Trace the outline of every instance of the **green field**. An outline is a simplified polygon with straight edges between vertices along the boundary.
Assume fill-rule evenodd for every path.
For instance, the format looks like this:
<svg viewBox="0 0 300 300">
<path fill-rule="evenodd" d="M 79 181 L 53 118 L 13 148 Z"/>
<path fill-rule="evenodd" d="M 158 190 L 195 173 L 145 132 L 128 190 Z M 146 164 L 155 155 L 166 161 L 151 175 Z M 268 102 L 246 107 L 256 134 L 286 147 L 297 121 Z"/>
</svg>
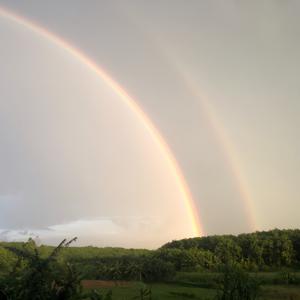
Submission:
<svg viewBox="0 0 300 300">
<path fill-rule="evenodd" d="M 209 299 L 214 300 L 218 292 L 218 279 L 220 278 L 221 274 L 214 272 L 178 272 L 173 282 L 165 283 L 144 284 L 140 282 L 130 282 L 128 287 L 122 287 L 118 286 L 107 288 L 104 287 L 97 289 L 104 294 L 110 290 L 112 291 L 113 299 L 120 300 L 136 299 L 134 298 L 139 295 L 141 289 L 146 288 L 150 289 L 152 293 L 152 300 L 183 299 Z M 300 299 L 300 284 L 283 284 L 284 276 L 285 273 L 281 272 L 260 272 L 258 273 L 249 273 L 253 276 L 256 276 L 261 284 L 261 290 L 259 299 L 264 300 L 279 299 L 286 300 L 293 300 Z M 300 272 L 296 272 L 292 275 L 297 278 L 300 277 Z"/>
<path fill-rule="evenodd" d="M 161 300 L 168 299 L 213 299 L 217 291 L 210 289 L 191 287 L 186 287 L 175 284 L 155 283 L 147 286 L 140 283 L 136 283 L 131 287 L 115 287 L 111 289 L 105 288 L 101 288 L 100 291 L 105 291 L 112 290 L 113 294 L 113 299 L 122 300 L 128 300 L 133 298 L 139 295 L 141 288 L 146 287 L 151 289 L 152 293 L 152 299 L 163 299 Z"/>
<path fill-rule="evenodd" d="M 183 299 L 195 299 L 210 300 L 214 300 L 217 292 L 215 289 L 194 287 L 189 287 L 178 284 L 155 283 L 151 285 L 147 285 L 148 288 L 151 288 L 153 300 L 167 300 L 172 299 L 176 300 Z M 262 287 L 261 295 L 259 299 L 264 300 L 269 300 L 273 299 L 278 300 L 295 300 L 300 299 L 300 286 L 282 285 L 267 285 Z M 134 299 L 138 295 L 141 288 L 146 286 L 140 283 L 136 283 L 131 287 L 115 287 L 111 289 L 113 294 L 113 299 L 120 300 L 127 300 Z M 107 291 L 110 289 L 103 288 L 99 291 Z"/>
</svg>

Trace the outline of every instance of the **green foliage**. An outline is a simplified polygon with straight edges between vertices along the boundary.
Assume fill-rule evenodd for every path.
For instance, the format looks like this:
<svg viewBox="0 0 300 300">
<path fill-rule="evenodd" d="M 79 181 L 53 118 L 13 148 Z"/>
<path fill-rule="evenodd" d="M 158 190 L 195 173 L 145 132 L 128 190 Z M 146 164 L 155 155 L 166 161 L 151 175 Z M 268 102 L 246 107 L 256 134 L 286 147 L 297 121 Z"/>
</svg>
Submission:
<svg viewBox="0 0 300 300">
<path fill-rule="evenodd" d="M 243 234 L 236 236 L 229 235 L 217 236 L 211 236 L 199 238 L 185 239 L 178 241 L 173 241 L 164 245 L 161 249 L 176 249 L 184 251 L 195 249 L 206 251 L 206 259 L 204 263 L 196 263 L 200 266 L 210 269 L 217 269 L 221 264 L 228 263 L 237 262 L 247 270 L 253 271 L 270 269 L 275 268 L 279 269 L 283 267 L 288 267 L 292 265 L 300 265 L 300 230 L 281 230 L 275 229 L 275 230 L 264 232 L 257 232 L 249 234 Z"/>
<path fill-rule="evenodd" d="M 280 272 L 274 277 L 272 283 L 275 284 L 293 285 L 300 284 L 300 276 L 295 273 L 288 270 L 284 270 Z"/>
<path fill-rule="evenodd" d="M 229 299 L 227 295 L 232 293 L 232 299 L 242 299 L 240 295 L 253 299 L 258 284 L 255 276 L 248 272 L 271 271 L 276 269 L 278 273 L 257 273 L 263 284 L 278 284 L 293 285 L 300 284 L 300 275 L 291 268 L 300 266 L 300 230 L 276 230 L 267 232 L 256 232 L 251 234 L 211 236 L 173 241 L 156 250 L 84 247 L 69 247 L 70 243 L 65 240 L 57 247 L 43 246 L 37 246 L 34 241 L 30 240 L 26 243 L 8 243 L 0 242 L 0 300 L 9 300 L 86 299 L 112 299 L 112 294 L 108 292 L 91 291 L 90 295 L 83 292 L 80 283 L 82 279 L 119 280 L 143 282 L 172 282 L 178 284 L 183 288 L 193 287 L 214 289 L 219 279 L 219 271 L 223 273 L 221 290 L 225 298 L 218 299 Z M 183 297 L 194 297 L 187 291 L 180 291 Z M 141 290 L 136 290 L 143 299 L 150 295 L 141 294 Z M 227 271 L 223 269 L 223 265 L 232 266 Z"/>
<path fill-rule="evenodd" d="M 145 257 L 142 268 L 142 279 L 147 282 L 162 281 L 163 281 L 167 280 L 171 278 L 175 275 L 175 269 L 173 264 L 169 262 L 165 262 L 165 261 L 158 258 L 152 257 Z"/>
<path fill-rule="evenodd" d="M 235 262 L 240 261 L 242 249 L 240 247 L 232 238 L 222 237 L 221 237 L 218 242 L 215 249 L 215 254 L 223 264 L 226 264 Z"/>
<path fill-rule="evenodd" d="M 195 271 L 204 270 L 217 271 L 223 264 L 237 262 L 247 271 L 274 270 L 300 265 L 300 230 L 274 230 L 266 232 L 256 232 L 251 234 L 212 236 L 174 241 L 167 244 L 155 251 L 140 249 L 107 248 L 87 247 L 63 247 L 60 251 L 59 260 L 68 262 L 80 270 L 80 276 L 85 279 L 120 280 L 134 280 L 139 281 L 147 279 L 149 272 L 148 260 L 157 259 L 169 264 L 167 267 L 173 275 L 174 271 Z M 33 251 L 34 245 L 20 243 L 0 243 L 0 275 L 10 271 L 16 259 L 16 253 L 12 253 L 8 248 L 22 249 L 27 246 L 28 251 Z M 38 250 L 40 258 L 46 258 L 54 251 L 55 247 L 39 246 Z M 157 280 L 162 277 L 159 270 Z M 149 276 L 154 280 L 154 275 Z M 28 263 L 24 259 L 23 264 Z"/>
<path fill-rule="evenodd" d="M 194 248 L 188 249 L 175 249 L 161 248 L 154 253 L 154 257 L 161 259 L 168 262 L 172 263 L 177 271 L 190 271 L 198 269 L 212 269 L 216 265 L 218 260 L 216 256 L 211 252 L 206 250 Z"/>
<path fill-rule="evenodd" d="M 239 266 L 237 265 L 226 265 L 223 271 L 223 277 L 221 283 L 220 291 L 217 297 L 218 300 L 253 300 L 258 299 L 259 294 L 260 290 L 260 285 L 256 277 L 252 277 Z"/>
<path fill-rule="evenodd" d="M 2 299 L 23 300 L 72 299 L 77 299 L 81 292 L 80 280 L 77 273 L 70 265 L 60 266 L 57 261 L 58 255 L 62 248 L 67 247 L 74 241 L 76 240 L 76 238 L 69 241 L 63 240 L 58 247 L 54 248 L 50 255 L 44 258 L 40 254 L 33 240 L 30 240 L 20 248 L 9 246 L 7 248 L 10 252 L 14 253 L 18 258 L 11 272 L 9 272 L 7 276 L 1 280 L 0 288 Z"/>
<path fill-rule="evenodd" d="M 82 289 L 81 282 L 82 278 L 76 267 L 69 262 L 64 260 L 60 255 L 75 239 L 69 241 L 63 240 L 58 247 L 54 248 L 42 248 L 37 247 L 34 241 L 31 239 L 26 243 L 15 245 L 8 244 L 4 251 L 3 257 L 11 257 L 14 262 L 0 280 L 0 300 L 72 300 L 80 299 L 101 300 L 112 300 L 112 291 L 102 292 L 94 290 L 88 293 L 84 293 Z M 146 281 L 162 280 L 174 274 L 174 269 L 173 265 L 148 255 L 139 257 L 123 256 L 121 258 L 113 257 L 106 257 L 105 262 L 111 262 L 106 265 L 106 270 L 112 278 L 116 279 L 126 276 L 138 277 Z M 139 295 L 133 299 L 150 300 L 152 296 L 151 288 L 142 287 L 139 291 Z"/>
<path fill-rule="evenodd" d="M 16 263 L 17 257 L 12 253 L 8 250 L 1 246 L 0 247 L 0 277 L 5 274 L 11 271 L 14 264 Z"/>
</svg>

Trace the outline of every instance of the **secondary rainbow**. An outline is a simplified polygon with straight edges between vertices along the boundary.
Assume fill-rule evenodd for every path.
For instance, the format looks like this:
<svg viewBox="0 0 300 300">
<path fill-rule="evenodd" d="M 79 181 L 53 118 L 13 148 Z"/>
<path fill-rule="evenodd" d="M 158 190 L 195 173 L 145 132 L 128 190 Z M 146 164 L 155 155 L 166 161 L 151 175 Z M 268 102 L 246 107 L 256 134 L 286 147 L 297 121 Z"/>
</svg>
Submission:
<svg viewBox="0 0 300 300">
<path fill-rule="evenodd" d="M 200 91 L 199 85 L 193 79 L 182 65 L 179 69 L 183 81 L 186 85 L 191 93 L 195 97 L 200 100 L 200 104 L 206 115 L 210 125 L 224 150 L 224 155 L 234 177 L 241 199 L 244 203 L 245 213 L 251 230 L 255 231 L 259 229 L 255 215 L 255 208 L 254 203 L 252 199 L 250 190 L 248 186 L 247 181 L 241 169 L 242 163 L 241 163 L 233 145 L 225 130 L 224 126 L 220 124 L 220 122 L 215 113 L 214 108 L 204 95 L 203 90 Z M 177 59 L 177 65 L 179 65 L 179 61 Z"/>
<path fill-rule="evenodd" d="M 165 60 L 169 62 L 169 64 L 180 78 L 182 82 L 186 87 L 191 96 L 199 100 L 201 108 L 206 114 L 208 123 L 213 130 L 218 141 L 223 151 L 224 157 L 232 173 L 241 200 L 244 204 L 245 213 L 249 226 L 252 231 L 258 230 L 259 228 L 255 213 L 255 204 L 252 198 L 251 191 L 247 182 L 246 177 L 242 171 L 242 165 L 237 152 L 223 125 L 217 116 L 214 107 L 205 95 L 204 90 L 200 88 L 200 84 L 191 75 L 181 59 L 172 51 L 173 47 L 167 46 L 164 42 L 153 35 L 151 40 L 155 40 L 157 45 L 159 46 L 160 53 L 163 53 Z"/>
<path fill-rule="evenodd" d="M 54 44 L 63 49 L 78 60 L 103 80 L 124 102 L 137 116 L 161 151 L 164 156 L 180 190 L 186 206 L 187 213 L 191 221 L 192 230 L 192 234 L 197 236 L 199 235 L 203 235 L 203 230 L 194 200 L 180 168 L 173 153 L 172 152 L 167 143 L 153 123 L 137 103 L 108 73 L 85 54 L 62 38 L 43 27 L 42 26 L 15 13 L 6 8 L 0 7 L 0 16 L 18 24 L 43 37 Z"/>
</svg>

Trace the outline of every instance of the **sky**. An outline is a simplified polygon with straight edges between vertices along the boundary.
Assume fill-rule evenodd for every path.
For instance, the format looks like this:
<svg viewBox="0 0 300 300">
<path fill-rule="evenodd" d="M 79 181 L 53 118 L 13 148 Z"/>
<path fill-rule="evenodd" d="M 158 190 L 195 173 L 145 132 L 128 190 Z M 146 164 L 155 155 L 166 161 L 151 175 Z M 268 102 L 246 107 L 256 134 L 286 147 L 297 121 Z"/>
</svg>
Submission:
<svg viewBox="0 0 300 300">
<path fill-rule="evenodd" d="M 200 234 L 232 234 L 277 228 L 299 228 L 299 191 L 300 167 L 298 130 L 300 108 L 298 71 L 300 66 L 299 1 L 179 1 L 175 0 L 155 1 L 82 1 L 0 0 L 0 6 L 49 31 L 73 46 L 99 66 L 131 96 L 159 133 L 175 158 L 191 196 L 188 204 L 163 148 L 157 142 L 139 115 L 122 100 L 119 94 L 83 62 L 52 40 L 2 14 L 0 20 L 0 240 L 24 240 L 31 236 L 36 237 L 43 243 L 55 244 L 65 237 L 79 236 L 78 245 L 114 246 L 155 248 L 170 240 L 197 235 L 190 210 L 200 219 Z"/>
</svg>

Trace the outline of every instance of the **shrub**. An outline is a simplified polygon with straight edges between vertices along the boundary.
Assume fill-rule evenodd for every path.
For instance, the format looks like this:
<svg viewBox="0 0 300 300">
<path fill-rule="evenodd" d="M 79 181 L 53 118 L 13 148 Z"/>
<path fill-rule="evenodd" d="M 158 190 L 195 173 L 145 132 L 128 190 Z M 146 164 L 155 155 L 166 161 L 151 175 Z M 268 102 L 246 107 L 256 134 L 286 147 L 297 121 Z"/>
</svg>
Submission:
<svg viewBox="0 0 300 300">
<path fill-rule="evenodd" d="M 259 294 L 260 290 L 260 285 L 256 277 L 251 276 L 246 272 L 238 265 L 225 265 L 223 272 L 223 276 L 220 283 L 221 283 L 219 292 L 217 298 L 219 300 L 253 300 L 258 299 Z"/>
<path fill-rule="evenodd" d="M 145 257 L 142 268 L 142 279 L 147 282 L 162 281 L 168 280 L 174 277 L 175 273 L 175 270 L 174 265 L 168 262 L 163 261 L 163 260 L 151 257 Z"/>
</svg>

